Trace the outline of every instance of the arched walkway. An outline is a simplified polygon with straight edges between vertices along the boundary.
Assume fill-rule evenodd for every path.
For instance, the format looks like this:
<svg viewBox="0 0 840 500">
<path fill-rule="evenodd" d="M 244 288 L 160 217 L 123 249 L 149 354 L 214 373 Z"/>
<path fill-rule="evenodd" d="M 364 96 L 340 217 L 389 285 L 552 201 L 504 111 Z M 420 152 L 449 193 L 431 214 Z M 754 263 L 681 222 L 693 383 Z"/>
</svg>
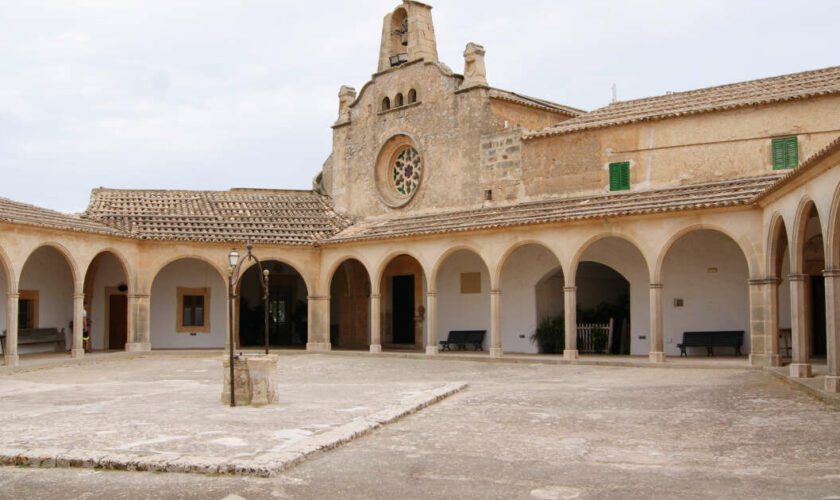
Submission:
<svg viewBox="0 0 840 500">
<path fill-rule="evenodd" d="M 423 266 L 415 257 L 407 254 L 399 254 L 388 260 L 380 274 L 379 285 L 380 296 L 379 303 L 379 331 L 374 330 L 372 349 L 380 342 L 383 348 L 400 349 L 420 349 L 424 346 L 426 322 L 426 308 L 425 299 L 427 288 Z"/>
<path fill-rule="evenodd" d="M 345 349 L 370 349 L 370 312 L 371 282 L 366 267 L 358 260 L 352 258 L 344 261 L 337 267 L 332 277 L 330 287 L 330 342 L 334 348 Z"/>
<path fill-rule="evenodd" d="M 74 305 L 76 269 L 64 250 L 54 246 L 41 246 L 31 253 L 21 271 L 19 283 L 17 353 L 22 354 L 38 352 L 59 352 L 81 349 L 81 329 L 74 345 Z M 55 343 L 35 342 L 39 339 L 53 334 L 47 332 L 58 332 Z"/>
<path fill-rule="evenodd" d="M 615 236 L 609 236 L 595 241 L 584 249 L 579 258 L 579 263 L 574 276 L 577 293 L 577 324 L 613 324 L 607 340 L 606 352 L 617 354 L 647 355 L 650 351 L 650 327 L 649 272 L 647 263 L 642 253 L 631 241 Z M 579 351 L 584 352 L 583 346 L 579 346 Z"/>
<path fill-rule="evenodd" d="M 227 330 L 227 289 L 226 282 L 215 267 L 199 259 L 187 257 L 170 262 L 157 272 L 152 284 L 150 302 L 150 340 L 152 349 L 224 348 Z"/>
<path fill-rule="evenodd" d="M 2 341 L 0 344 L 0 352 L 2 352 L 5 363 L 11 364 L 12 359 L 6 343 L 6 334 L 9 330 L 11 326 L 9 322 L 8 311 L 9 294 L 11 294 L 13 289 L 13 279 L 10 278 L 10 274 L 5 257 L 5 252 L 0 248 L 0 332 L 3 332 Z M 8 356 L 9 361 L 5 360 Z"/>
<path fill-rule="evenodd" d="M 537 243 L 528 243 L 510 250 L 500 265 L 499 286 L 501 293 L 501 348 L 503 352 L 524 353 L 535 353 L 540 351 L 540 344 L 532 338 L 541 322 L 547 318 L 554 318 L 562 324 L 565 313 L 564 287 L 565 283 L 563 271 L 556 255 L 549 248 Z M 550 343 L 552 352 L 562 352 L 563 344 L 559 340 Z M 562 337 L 562 332 L 555 332 Z"/>
<path fill-rule="evenodd" d="M 128 299 L 129 287 L 128 274 L 125 262 L 113 252 L 105 251 L 98 254 L 91 262 L 86 272 L 83 289 L 84 293 L 84 306 L 87 318 L 86 329 L 90 339 L 90 350 L 124 350 L 128 339 Z"/>
<path fill-rule="evenodd" d="M 681 235 L 660 258 L 662 265 L 660 273 L 662 281 L 662 312 L 664 352 L 668 355 L 677 356 L 681 353 L 677 347 L 686 331 L 744 331 L 744 343 L 741 350 L 743 354 L 750 353 L 750 304 L 749 271 L 746 257 L 738 244 L 722 232 L 711 229 L 696 229 Z M 694 349 L 689 347 L 688 355 L 706 354 L 705 348 Z M 735 350 L 722 348 L 717 350 L 715 355 L 731 355 Z"/>
<path fill-rule="evenodd" d="M 308 288 L 300 273 L 290 265 L 276 260 L 267 260 L 262 263 L 263 269 L 269 271 L 269 295 L 268 299 L 269 323 L 269 345 L 275 347 L 305 347 L 308 339 Z M 246 348 L 256 348 L 265 346 L 265 324 L 263 290 L 261 285 L 258 267 L 254 264 L 244 272 L 239 283 L 238 301 L 237 345 Z"/>
<path fill-rule="evenodd" d="M 770 306 L 770 314 L 768 320 L 768 333 L 770 361 L 770 365 L 777 366 L 790 361 L 792 354 L 791 306 L 790 297 L 791 287 L 789 277 L 791 273 L 788 231 L 783 218 L 777 215 L 772 222 L 769 236 L 767 262 L 769 293 L 768 301 Z"/>
<path fill-rule="evenodd" d="M 482 258 L 474 250 L 458 249 L 444 256 L 437 266 L 434 278 L 437 307 L 437 318 L 430 318 L 430 327 L 434 327 L 433 339 L 446 340 L 450 331 L 479 330 L 485 331 L 483 350 L 488 352 L 490 340 L 489 336 L 491 325 L 490 272 Z M 429 344 L 430 348 L 436 347 Z"/>
</svg>

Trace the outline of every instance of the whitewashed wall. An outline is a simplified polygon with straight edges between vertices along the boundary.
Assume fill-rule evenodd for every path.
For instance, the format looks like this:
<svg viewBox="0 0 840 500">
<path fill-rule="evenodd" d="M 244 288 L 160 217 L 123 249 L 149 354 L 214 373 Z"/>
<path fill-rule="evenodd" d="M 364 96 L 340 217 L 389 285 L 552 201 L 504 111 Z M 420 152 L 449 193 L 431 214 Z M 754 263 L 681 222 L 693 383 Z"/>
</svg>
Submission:
<svg viewBox="0 0 840 500">
<path fill-rule="evenodd" d="M 449 331 L 456 330 L 486 330 L 484 346 L 485 351 L 489 345 L 490 325 L 490 277 L 486 267 L 481 259 L 475 254 L 465 251 L 461 251 L 453 253 L 440 268 L 437 281 L 438 295 L 438 324 L 437 339 L 442 340 L 446 339 Z M 481 294 L 462 294 L 460 288 L 460 273 L 474 273 L 481 272 Z"/>
<path fill-rule="evenodd" d="M 502 348 L 504 352 L 519 353 L 537 353 L 539 348 L 529 340 L 538 323 L 536 285 L 550 273 L 558 269 L 559 264 L 553 254 L 546 249 L 535 245 L 519 248 L 508 259 L 501 274 L 502 306 Z M 563 297 L 561 288 L 558 295 L 554 300 L 562 311 Z"/>
<path fill-rule="evenodd" d="M 99 350 L 105 348 L 105 339 L 107 335 L 107 311 L 110 306 L 109 297 L 105 288 L 114 288 L 122 283 L 126 283 L 126 278 L 120 262 L 111 254 L 104 254 L 96 260 L 98 266 L 95 274 L 92 292 L 93 296 L 89 313 L 90 317 L 90 334 L 94 349 Z"/>
<path fill-rule="evenodd" d="M 73 299 L 74 289 L 72 273 L 67 262 L 61 253 L 50 247 L 42 247 L 34 252 L 29 258 L 23 268 L 19 285 L 19 290 L 37 290 L 39 294 L 39 328 L 65 329 L 65 347 L 70 350 L 72 342 L 72 332 L 69 325 L 73 318 Z M 52 351 L 51 346 L 20 346 L 18 352 L 22 354 L 43 351 Z"/>
<path fill-rule="evenodd" d="M 600 263 L 611 268 L 624 277 L 630 284 L 631 345 L 631 355 L 648 355 L 650 348 L 649 274 L 646 262 L 639 251 L 630 243 L 625 240 L 617 238 L 607 238 L 598 241 L 588 248 L 584 254 L 582 260 Z M 585 305 L 590 302 L 595 302 L 594 306 L 601 301 L 587 292 L 588 285 L 579 273 L 576 279 L 578 290 L 578 305 Z"/>
<path fill-rule="evenodd" d="M 209 264 L 193 259 L 183 259 L 167 265 L 156 277 L 152 287 L 151 298 L 151 344 L 153 349 L 218 348 L 223 348 L 225 344 L 226 326 L 226 286 L 220 275 Z M 177 306 L 177 291 L 178 287 L 191 288 L 211 287 L 210 315 L 211 333 L 198 333 L 194 335 L 176 332 Z"/>
<path fill-rule="evenodd" d="M 665 350 L 668 355 L 678 355 L 680 350 L 676 347 L 680 342 L 684 331 L 741 330 L 745 332 L 742 354 L 749 353 L 749 299 L 748 270 L 745 258 L 736 243 L 721 233 L 705 230 L 690 233 L 674 244 L 665 259 L 663 270 L 663 311 Z M 684 299 L 684 307 L 675 307 L 673 301 L 678 298 Z M 705 350 L 690 350 L 689 355 L 705 354 Z M 733 349 L 720 349 L 721 354 L 731 354 Z M 718 272 L 709 272 L 710 268 L 716 268 Z"/>
</svg>

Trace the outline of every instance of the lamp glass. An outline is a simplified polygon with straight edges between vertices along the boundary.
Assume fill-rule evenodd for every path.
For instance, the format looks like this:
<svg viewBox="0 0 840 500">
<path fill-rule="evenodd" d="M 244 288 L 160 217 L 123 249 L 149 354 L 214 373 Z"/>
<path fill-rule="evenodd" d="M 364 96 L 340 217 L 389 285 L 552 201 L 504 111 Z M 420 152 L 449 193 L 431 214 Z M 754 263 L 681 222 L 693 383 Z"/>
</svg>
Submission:
<svg viewBox="0 0 840 500">
<path fill-rule="evenodd" d="M 229 254 L 229 262 L 231 267 L 235 267 L 237 265 L 239 258 L 239 253 L 235 251 L 231 251 Z"/>
</svg>

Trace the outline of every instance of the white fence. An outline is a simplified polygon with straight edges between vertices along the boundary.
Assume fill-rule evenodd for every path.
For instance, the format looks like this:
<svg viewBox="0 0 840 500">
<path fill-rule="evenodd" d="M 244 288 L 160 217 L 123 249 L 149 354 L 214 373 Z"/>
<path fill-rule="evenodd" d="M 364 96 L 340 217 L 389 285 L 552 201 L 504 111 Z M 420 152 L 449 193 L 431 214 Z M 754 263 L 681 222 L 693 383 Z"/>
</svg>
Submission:
<svg viewBox="0 0 840 500">
<path fill-rule="evenodd" d="M 577 324 L 577 347 L 579 352 L 584 353 L 604 352 L 608 350 L 612 342 L 614 320 L 611 318 L 608 323 L 602 324 Z M 592 335 L 594 330 L 604 330 L 607 334 L 607 342 L 604 351 L 595 351 Z"/>
</svg>

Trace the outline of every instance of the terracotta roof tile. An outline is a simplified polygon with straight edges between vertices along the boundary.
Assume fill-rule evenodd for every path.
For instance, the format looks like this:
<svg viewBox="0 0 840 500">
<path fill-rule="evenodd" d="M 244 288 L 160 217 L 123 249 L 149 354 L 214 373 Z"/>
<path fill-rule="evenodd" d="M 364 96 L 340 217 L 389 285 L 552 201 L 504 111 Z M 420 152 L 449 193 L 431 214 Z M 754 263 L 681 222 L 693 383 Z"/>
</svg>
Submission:
<svg viewBox="0 0 840 500">
<path fill-rule="evenodd" d="M 100 188 L 93 191 L 85 216 L 143 239 L 211 242 L 250 241 L 257 243 L 298 245 L 312 245 L 331 236 L 347 226 L 349 221 L 336 214 L 326 198 L 310 191 L 239 189 L 220 191 L 121 190 Z"/>
<path fill-rule="evenodd" d="M 560 113 L 572 117 L 582 116 L 586 111 L 545 100 L 532 97 L 501 89 L 491 88 L 490 93 L 491 98 L 508 101 L 535 108 Z"/>
<path fill-rule="evenodd" d="M 677 92 L 649 98 L 617 102 L 580 116 L 526 135 L 524 139 L 531 139 L 571 133 L 579 131 L 708 112 L 725 110 L 840 93 L 840 66 L 822 69 L 683 92 Z"/>
<path fill-rule="evenodd" d="M 83 218 L 77 215 L 67 214 L 14 201 L 4 198 L 0 198 L 0 222 L 24 225 L 61 230 L 120 236 L 127 236 L 124 232 L 110 227 L 101 223 Z"/>
<path fill-rule="evenodd" d="M 330 238 L 329 242 L 341 242 L 370 240 L 500 228 L 601 218 L 750 205 L 756 196 L 781 177 L 774 174 L 765 176 L 681 186 L 673 188 L 524 203 L 515 205 L 446 212 L 402 218 L 361 221 Z"/>
</svg>

